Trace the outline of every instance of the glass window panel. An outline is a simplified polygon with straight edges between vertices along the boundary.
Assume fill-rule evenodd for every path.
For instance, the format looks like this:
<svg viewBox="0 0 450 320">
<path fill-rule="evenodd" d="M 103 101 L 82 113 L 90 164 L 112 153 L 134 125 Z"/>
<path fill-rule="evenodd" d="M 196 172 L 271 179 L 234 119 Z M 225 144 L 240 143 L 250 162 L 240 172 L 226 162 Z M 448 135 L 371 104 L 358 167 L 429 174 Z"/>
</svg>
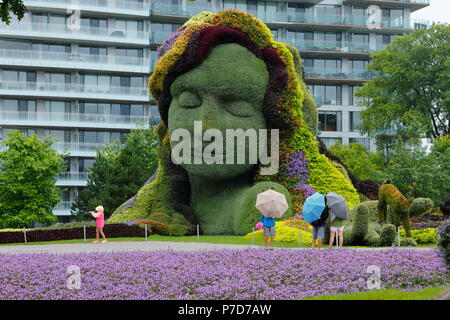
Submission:
<svg viewBox="0 0 450 320">
<path fill-rule="evenodd" d="M 136 104 L 132 104 L 130 108 L 130 115 L 133 116 L 144 116 L 144 106 L 142 105 Z"/>
</svg>

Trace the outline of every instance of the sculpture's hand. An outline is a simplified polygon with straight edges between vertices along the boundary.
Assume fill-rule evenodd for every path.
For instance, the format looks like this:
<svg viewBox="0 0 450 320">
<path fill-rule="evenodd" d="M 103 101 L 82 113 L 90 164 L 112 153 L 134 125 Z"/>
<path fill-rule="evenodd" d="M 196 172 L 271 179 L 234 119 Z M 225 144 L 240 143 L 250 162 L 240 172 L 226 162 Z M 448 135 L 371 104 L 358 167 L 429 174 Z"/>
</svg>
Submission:
<svg viewBox="0 0 450 320">
<path fill-rule="evenodd" d="M 246 234 L 252 231 L 252 229 L 260 219 L 261 214 L 255 206 L 257 197 L 259 193 L 266 191 L 270 189 L 284 194 L 289 205 L 289 209 L 284 213 L 283 218 L 291 217 L 293 214 L 291 196 L 286 188 L 280 184 L 273 182 L 260 182 L 251 187 L 246 193 L 241 210 L 236 214 L 234 218 L 233 229 L 236 234 Z"/>
</svg>

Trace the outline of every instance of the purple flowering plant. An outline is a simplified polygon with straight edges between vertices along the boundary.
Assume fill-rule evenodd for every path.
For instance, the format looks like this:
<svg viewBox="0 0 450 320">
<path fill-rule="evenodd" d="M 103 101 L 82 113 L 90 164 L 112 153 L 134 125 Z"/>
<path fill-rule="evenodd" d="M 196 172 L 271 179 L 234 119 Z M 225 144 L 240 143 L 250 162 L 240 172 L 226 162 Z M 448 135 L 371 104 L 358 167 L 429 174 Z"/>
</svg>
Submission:
<svg viewBox="0 0 450 320">
<path fill-rule="evenodd" d="M 307 183 L 309 176 L 308 165 L 308 161 L 306 157 L 302 151 L 297 152 L 291 155 L 287 166 L 285 169 L 286 174 L 288 177 L 296 179 L 297 183 L 294 185 L 295 190 L 301 191 L 304 197 L 308 197 L 316 192 L 314 188 L 308 185 Z"/>
<path fill-rule="evenodd" d="M 368 290 L 367 282 L 372 274 L 367 269 L 374 264 L 380 268 L 381 287 L 410 290 L 450 285 L 444 262 L 436 249 L 417 250 L 411 249 L 394 249 L 372 250 L 346 249 L 337 250 L 289 249 L 266 251 L 260 249 L 214 250 L 187 252 L 169 250 L 149 252 L 144 251 L 126 252 L 106 252 L 59 254 L 36 253 L 32 254 L 0 254 L 0 300 L 43 299 L 93 300 L 144 299 L 260 299 L 264 300 L 299 299 L 310 296 L 330 294 L 343 294 Z M 70 289 L 67 285 L 67 268 L 74 265 L 79 267 L 81 282 L 79 289 Z"/>
</svg>

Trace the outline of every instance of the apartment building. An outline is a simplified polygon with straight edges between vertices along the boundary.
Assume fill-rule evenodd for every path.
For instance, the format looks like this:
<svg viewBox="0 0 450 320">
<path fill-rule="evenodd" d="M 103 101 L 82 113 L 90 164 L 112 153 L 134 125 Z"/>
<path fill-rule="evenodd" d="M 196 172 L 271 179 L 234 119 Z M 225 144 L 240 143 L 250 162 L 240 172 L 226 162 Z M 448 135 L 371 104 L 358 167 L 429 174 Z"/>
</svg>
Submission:
<svg viewBox="0 0 450 320">
<path fill-rule="evenodd" d="M 60 203 L 54 210 L 60 221 L 70 220 L 70 207 L 80 189 L 87 185 L 87 169 L 94 161 L 97 147 L 117 139 L 124 142 L 126 132 L 141 125 L 157 124 L 160 120 L 156 107 L 145 86 L 156 60 L 158 45 L 190 17 L 202 11 L 217 11 L 231 8 L 248 12 L 265 21 L 278 41 L 289 43 L 299 49 L 304 62 L 305 80 L 319 107 L 319 124 L 320 138 L 329 146 L 337 140 L 343 143 L 360 142 L 370 150 L 375 150 L 374 140 L 359 134 L 357 128 L 361 120 L 354 91 L 372 76 L 367 70 L 369 55 L 389 44 L 393 37 L 427 26 L 426 22 L 411 21 L 410 13 L 430 5 L 428 0 L 315 0 L 293 1 L 217 0 L 197 0 L 193 2 L 186 0 L 23 0 L 28 10 L 22 22 L 14 21 L 9 25 L 0 24 L 0 138 L 6 137 L 9 130 L 17 129 L 43 137 L 49 134 L 58 140 L 54 145 L 55 149 L 68 151 L 67 170 L 58 176 L 57 184 L 62 190 Z"/>
</svg>

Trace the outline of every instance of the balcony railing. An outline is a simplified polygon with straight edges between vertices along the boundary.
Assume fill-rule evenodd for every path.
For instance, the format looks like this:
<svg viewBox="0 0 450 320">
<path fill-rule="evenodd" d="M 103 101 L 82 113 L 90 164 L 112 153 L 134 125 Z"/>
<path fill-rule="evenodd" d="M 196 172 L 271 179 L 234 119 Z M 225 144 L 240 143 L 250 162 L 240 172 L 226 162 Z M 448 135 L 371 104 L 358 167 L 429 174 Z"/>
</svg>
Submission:
<svg viewBox="0 0 450 320">
<path fill-rule="evenodd" d="M 190 2 L 186 2 L 186 6 L 184 7 L 177 4 L 173 4 L 167 3 L 168 4 L 156 3 L 152 3 L 150 10 L 150 14 L 177 15 L 176 16 L 190 17 L 202 12 L 207 11 L 212 11 L 212 6 L 200 5 Z"/>
<path fill-rule="evenodd" d="M 142 123 L 147 126 L 149 120 L 148 117 L 140 116 L 113 115 L 109 114 L 76 113 L 54 112 L 32 112 L 10 111 L 2 111 L 0 114 L 1 116 L 0 123 L 7 121 L 13 121 L 17 120 L 23 122 L 23 121 L 36 122 L 59 122 L 82 123 L 97 123 L 110 124 L 131 125 L 135 125 L 138 123 Z"/>
<path fill-rule="evenodd" d="M 100 149 L 104 147 L 104 145 L 108 142 L 102 143 L 97 143 L 75 142 L 55 142 L 52 146 L 55 150 L 60 151 L 68 151 L 69 153 L 78 152 L 86 152 L 95 153 L 98 147 Z"/>
<path fill-rule="evenodd" d="M 294 46 L 300 50 L 308 50 L 327 51 L 350 52 L 357 52 L 366 53 L 376 51 L 374 50 L 370 50 L 369 43 L 367 42 L 362 43 L 356 42 L 333 41 L 315 40 L 309 40 L 287 39 L 278 39 L 277 41 L 283 42 Z"/>
<path fill-rule="evenodd" d="M 5 58 L 23 60 L 46 62 L 50 62 L 61 61 L 67 63 L 86 63 L 98 66 L 98 64 L 109 64 L 140 66 L 148 68 L 148 65 L 144 59 L 140 57 L 132 57 L 116 55 L 105 55 L 83 54 L 79 53 L 75 54 L 63 52 L 48 52 L 32 50 L 24 50 L 0 48 L 0 58 Z"/>
<path fill-rule="evenodd" d="M 172 33 L 166 32 L 152 32 L 150 38 L 150 42 L 153 43 L 161 43 L 165 41 L 166 39 L 170 37 Z"/>
<path fill-rule="evenodd" d="M 103 9 L 108 8 L 119 9 L 123 9 L 137 11 L 147 11 L 149 7 L 147 1 L 137 2 L 139 1 L 125 0 L 24 0 L 24 5 L 41 5 L 45 6 L 60 5 L 78 5 L 79 7 L 84 9 L 89 8 L 96 8 Z"/>
<path fill-rule="evenodd" d="M 370 80 L 373 76 L 372 72 L 367 71 L 363 70 L 356 70 L 347 72 L 343 72 L 341 68 L 325 68 L 309 67 L 305 67 L 305 78 L 313 78 L 334 79 L 338 79 L 361 80 Z"/>
<path fill-rule="evenodd" d="M 0 82 L 0 91 L 21 90 L 35 92 L 47 92 L 70 93 L 81 93 L 98 94 L 136 96 L 145 97 L 149 95 L 147 88 L 135 87 L 124 87 L 102 86 L 90 86 L 79 84 L 56 83 L 38 82 L 10 81 Z"/>
<path fill-rule="evenodd" d="M 74 36 L 83 38 L 85 35 L 97 38 L 104 38 L 108 40 L 118 41 L 120 39 L 124 42 L 131 40 L 136 41 L 148 40 L 148 32 L 136 31 L 131 31 L 108 29 L 108 28 L 80 26 L 78 27 L 68 28 L 66 24 L 35 23 L 24 22 L 14 22 L 9 25 L 4 24 L 0 24 L 0 32 L 23 31 L 28 35 L 42 34 L 49 36 L 55 35 L 60 38 L 66 36 Z"/>
<path fill-rule="evenodd" d="M 366 16 L 335 15 L 321 14 L 312 14 L 289 12 L 281 12 L 261 13 L 249 11 L 252 15 L 268 23 L 283 22 L 294 22 L 308 24 L 340 25 L 353 26 L 368 26 L 368 17 Z M 160 14 L 186 17 L 190 17 L 198 13 L 205 11 L 211 11 L 211 7 L 195 5 L 188 2 L 185 8 L 179 5 L 154 3 L 151 7 L 150 12 L 153 14 Z M 401 21 L 388 19 L 384 19 L 380 22 L 382 27 L 409 29 L 413 29 L 417 27 L 417 22 L 413 20 L 409 23 L 404 20 Z M 421 21 L 421 25 L 425 26 L 429 25 L 429 22 Z"/>
<path fill-rule="evenodd" d="M 63 172 L 57 175 L 57 179 L 61 181 L 86 181 L 88 177 L 88 173 L 86 172 Z"/>
<path fill-rule="evenodd" d="M 73 202 L 71 201 L 60 201 L 54 208 L 54 210 L 64 210 L 71 209 L 71 206 Z"/>
</svg>

